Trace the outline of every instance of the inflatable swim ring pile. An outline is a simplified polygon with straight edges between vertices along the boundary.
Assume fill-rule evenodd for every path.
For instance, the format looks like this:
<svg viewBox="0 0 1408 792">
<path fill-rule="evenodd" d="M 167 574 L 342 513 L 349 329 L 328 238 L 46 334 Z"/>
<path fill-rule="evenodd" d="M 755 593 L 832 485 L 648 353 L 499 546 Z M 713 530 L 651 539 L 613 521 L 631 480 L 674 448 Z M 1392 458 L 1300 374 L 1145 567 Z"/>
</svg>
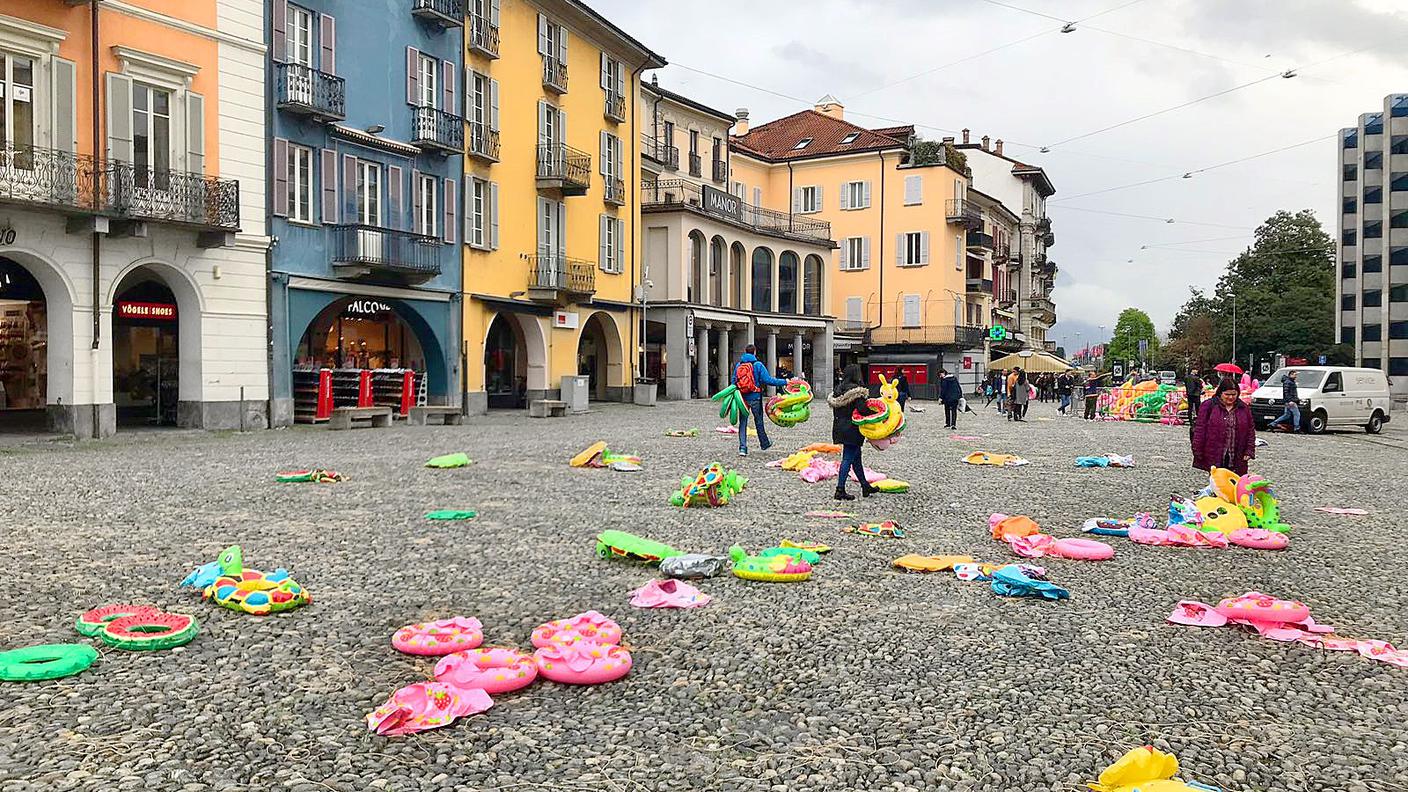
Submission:
<svg viewBox="0 0 1408 792">
<path fill-rule="evenodd" d="M 780 427 L 787 428 L 793 427 L 808 420 L 810 416 L 810 404 L 814 397 L 807 381 L 802 378 L 790 378 L 778 394 L 767 399 L 764 404 L 764 414 L 771 422 Z"/>
<path fill-rule="evenodd" d="M 899 403 L 897 381 L 889 381 L 883 375 L 879 375 L 881 381 L 880 398 L 867 399 L 862 406 L 853 410 L 852 421 L 864 437 L 878 450 L 884 450 L 898 442 L 905 425 L 904 415 Z"/>
<path fill-rule="evenodd" d="M 232 546 L 222 552 L 218 561 L 220 576 L 204 591 L 203 596 L 221 606 L 257 615 L 265 615 L 292 609 L 311 602 L 311 595 L 281 569 L 268 573 L 244 568 L 241 547 Z"/>
<path fill-rule="evenodd" d="M 812 565 L 806 561 L 785 554 L 769 556 L 750 556 L 740 545 L 734 545 L 728 550 L 733 564 L 732 571 L 735 576 L 747 580 L 766 582 L 799 582 L 808 579 L 812 572 Z"/>
<path fill-rule="evenodd" d="M 1210 470 L 1209 484 L 1199 495 L 1198 504 L 1209 498 L 1215 498 L 1229 505 L 1235 505 L 1242 513 L 1244 525 L 1227 528 L 1235 521 L 1227 520 L 1217 528 L 1227 533 L 1244 528 L 1260 529 L 1285 534 L 1291 527 L 1280 520 L 1278 501 L 1273 492 L 1271 483 L 1257 474 L 1238 476 L 1234 471 L 1215 467 Z M 1200 511 L 1207 512 L 1200 507 Z"/>
<path fill-rule="evenodd" d="M 453 617 L 431 622 L 410 624 L 399 629 L 393 634 L 392 641 L 393 647 L 406 654 L 425 656 L 440 656 L 463 650 L 476 648 L 483 642 L 482 625 L 479 620 L 471 617 Z"/>
<path fill-rule="evenodd" d="M 560 683 L 585 685 L 605 683 L 619 679 L 629 673 L 633 661 L 630 653 L 618 644 L 623 636 L 618 624 L 596 611 L 588 611 L 572 617 L 545 623 L 533 631 L 532 642 L 538 648 L 533 655 L 538 671 L 544 678 Z"/>
<path fill-rule="evenodd" d="M 713 507 L 727 505 L 733 497 L 746 486 L 747 480 L 734 469 L 725 470 L 720 463 L 715 462 L 704 468 L 694 477 L 685 477 L 681 482 L 681 489 L 673 494 L 670 500 L 670 504 L 686 508 L 704 506 Z"/>
<path fill-rule="evenodd" d="M 307 482 L 318 483 L 333 483 L 345 481 L 346 477 L 337 471 L 321 469 L 307 469 L 295 471 L 281 472 L 276 474 L 276 481 L 282 483 L 303 483 Z"/>
</svg>

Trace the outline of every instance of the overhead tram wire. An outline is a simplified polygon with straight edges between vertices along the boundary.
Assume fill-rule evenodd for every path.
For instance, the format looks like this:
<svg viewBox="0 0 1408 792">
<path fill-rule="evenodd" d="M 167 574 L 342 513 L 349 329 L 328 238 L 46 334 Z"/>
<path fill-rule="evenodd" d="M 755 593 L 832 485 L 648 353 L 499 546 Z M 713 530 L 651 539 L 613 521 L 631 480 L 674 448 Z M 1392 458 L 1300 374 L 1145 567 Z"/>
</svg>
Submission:
<svg viewBox="0 0 1408 792">
<path fill-rule="evenodd" d="M 1254 228 L 1224 224 L 1184 220 L 1146 215 L 1116 212 L 1111 211 L 1062 205 L 1049 207 L 1056 210 L 1076 211 L 1160 222 L 1167 224 L 1172 224 L 1211 227 L 1237 230 L 1254 231 Z"/>
</svg>

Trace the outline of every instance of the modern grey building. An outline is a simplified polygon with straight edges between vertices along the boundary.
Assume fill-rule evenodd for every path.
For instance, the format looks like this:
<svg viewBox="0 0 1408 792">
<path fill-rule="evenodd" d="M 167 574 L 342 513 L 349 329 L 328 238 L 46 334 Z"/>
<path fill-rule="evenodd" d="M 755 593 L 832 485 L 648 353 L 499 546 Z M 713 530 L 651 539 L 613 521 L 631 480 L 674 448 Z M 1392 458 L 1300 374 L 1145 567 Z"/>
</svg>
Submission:
<svg viewBox="0 0 1408 792">
<path fill-rule="evenodd" d="M 1381 111 L 1360 115 L 1357 126 L 1340 130 L 1338 176 L 1341 206 L 1338 234 L 1337 324 L 1340 342 L 1353 346 L 1357 365 L 1386 370 L 1394 394 L 1408 394 L 1408 93 L 1388 95 Z"/>
</svg>

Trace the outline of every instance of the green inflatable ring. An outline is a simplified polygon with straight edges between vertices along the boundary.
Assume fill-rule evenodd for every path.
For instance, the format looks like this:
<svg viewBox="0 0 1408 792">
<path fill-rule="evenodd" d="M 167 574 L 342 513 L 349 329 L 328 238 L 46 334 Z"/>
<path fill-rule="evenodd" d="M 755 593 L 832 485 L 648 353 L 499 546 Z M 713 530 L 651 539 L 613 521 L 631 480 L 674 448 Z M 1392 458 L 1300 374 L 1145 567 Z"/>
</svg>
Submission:
<svg viewBox="0 0 1408 792">
<path fill-rule="evenodd" d="M 61 678 L 83 672 L 99 657 L 97 651 L 87 644 L 47 644 L 0 652 L 0 681 L 37 681 Z"/>
<path fill-rule="evenodd" d="M 108 622 L 99 636 L 103 642 L 116 648 L 131 651 L 160 650 L 181 646 L 191 642 L 198 632 L 198 624 L 192 616 L 162 612 L 155 612 L 124 617 Z"/>
</svg>

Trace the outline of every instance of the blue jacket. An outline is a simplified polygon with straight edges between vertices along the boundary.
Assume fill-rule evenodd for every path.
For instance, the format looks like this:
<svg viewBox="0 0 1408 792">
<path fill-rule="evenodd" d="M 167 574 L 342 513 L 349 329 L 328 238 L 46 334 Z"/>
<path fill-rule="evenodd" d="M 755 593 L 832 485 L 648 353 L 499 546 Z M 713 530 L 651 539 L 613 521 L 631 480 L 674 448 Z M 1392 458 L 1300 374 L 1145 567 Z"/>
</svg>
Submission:
<svg viewBox="0 0 1408 792">
<path fill-rule="evenodd" d="M 962 389 L 956 377 L 947 376 L 942 379 L 940 386 L 939 395 L 941 402 L 948 404 L 957 404 L 963 397 Z"/>
<path fill-rule="evenodd" d="M 739 364 L 749 363 L 753 364 L 753 373 L 755 382 L 760 389 L 769 385 L 777 387 L 784 387 L 788 381 L 773 376 L 768 372 L 766 367 L 754 354 L 744 353 L 740 359 Z M 764 394 L 761 391 L 743 395 L 746 401 L 760 400 Z M 731 384 L 737 385 L 737 365 L 735 365 L 734 371 L 731 375 Z"/>
<path fill-rule="evenodd" d="M 1298 403 L 1298 390 L 1297 383 L 1288 376 L 1283 379 L 1283 401 L 1286 403 Z"/>
</svg>

